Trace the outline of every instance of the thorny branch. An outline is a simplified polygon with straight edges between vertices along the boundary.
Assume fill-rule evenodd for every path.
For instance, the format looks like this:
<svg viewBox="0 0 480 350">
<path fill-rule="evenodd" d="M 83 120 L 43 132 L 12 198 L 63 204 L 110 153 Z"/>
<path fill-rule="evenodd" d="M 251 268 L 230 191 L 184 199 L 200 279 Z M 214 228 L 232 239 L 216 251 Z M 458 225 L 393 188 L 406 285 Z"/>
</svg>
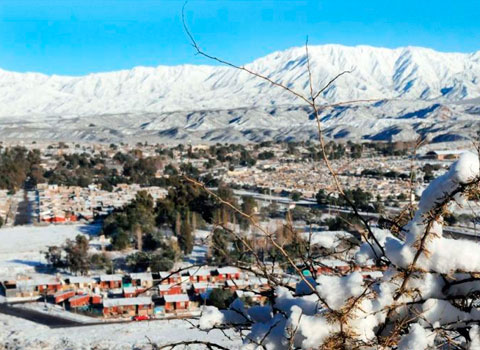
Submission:
<svg viewBox="0 0 480 350">
<path fill-rule="evenodd" d="M 479 179 L 458 187 L 455 191 L 447 196 L 430 211 L 425 217 L 425 230 L 414 246 L 416 250 L 412 263 L 405 269 L 394 265 L 386 255 L 384 249 L 375 236 L 369 224 L 368 220 L 363 217 L 354 203 L 346 194 L 336 172 L 328 158 L 320 115 L 321 111 L 341 105 L 362 102 L 370 102 L 379 100 L 359 100 L 343 102 L 332 104 L 318 105 L 317 100 L 337 79 L 352 72 L 352 70 L 343 71 L 338 74 L 320 89 L 315 92 L 308 47 L 308 37 L 305 45 L 306 59 L 309 84 L 309 97 L 297 91 L 292 88 L 250 69 L 244 66 L 240 66 L 204 52 L 196 42 L 185 21 L 185 4 L 182 10 L 182 20 L 185 31 L 197 54 L 252 75 L 288 92 L 300 99 L 313 109 L 316 122 L 323 161 L 332 177 L 336 190 L 345 200 L 352 209 L 354 216 L 360 219 L 368 234 L 361 233 L 364 239 L 369 244 L 378 264 L 385 263 L 402 271 L 400 284 L 393 298 L 395 303 L 379 312 L 385 312 L 385 319 L 377 330 L 377 343 L 362 343 L 369 346 L 380 345 L 389 346 L 397 344 L 398 339 L 410 324 L 422 316 L 413 310 L 414 317 L 405 317 L 395 320 L 392 316 L 396 309 L 401 306 L 411 308 L 424 302 L 421 295 L 409 302 L 400 302 L 403 295 L 411 292 L 421 294 L 417 291 L 408 290 L 408 281 L 418 272 L 425 273 L 416 266 L 421 254 L 427 254 L 426 245 L 432 235 L 431 230 L 434 222 L 438 220 L 444 213 L 447 205 L 457 193 L 464 192 L 471 186 L 478 185 Z M 362 293 L 357 298 L 352 298 L 343 310 L 339 311 L 332 310 L 318 292 L 315 287 L 302 273 L 293 259 L 284 248 L 282 244 L 278 243 L 272 233 L 268 232 L 253 216 L 247 214 L 228 201 L 224 200 L 197 180 L 184 176 L 186 180 L 205 191 L 219 202 L 246 219 L 269 240 L 272 245 L 283 255 L 300 277 L 318 298 L 323 305 L 325 311 L 338 320 L 340 324 L 340 332 L 332 337 L 333 348 L 347 348 L 347 340 L 350 335 L 348 328 L 348 319 L 353 312 L 358 309 L 363 299 L 375 294 L 371 288 L 374 282 L 368 283 Z M 264 275 L 272 282 L 266 267 L 255 253 L 255 249 L 240 235 L 231 230 L 234 234 L 254 256 Z M 191 342 L 181 342 L 154 348 L 159 349 L 172 348 L 182 345 L 186 346 L 195 344 L 204 346 L 210 349 L 226 349 L 216 344 L 198 341 Z M 476 275 L 462 280 L 450 282 L 445 288 L 458 284 L 477 280 Z M 287 339 L 291 349 L 298 329 L 298 325 Z M 460 344 L 455 344 L 456 336 L 452 337 L 447 334 L 444 338 L 448 343 L 460 348 Z M 382 333 L 387 326 L 393 328 L 388 337 L 384 337 Z M 253 342 L 265 349 L 263 342 L 272 330 L 273 326 L 269 330 L 260 343 Z M 394 222 L 398 230 L 403 230 L 403 225 Z M 415 153 L 423 141 L 419 141 L 415 148 Z M 410 194 L 412 194 L 413 178 L 411 177 Z M 413 176 L 413 166 L 409 175 Z M 309 259 L 312 253 L 308 250 Z M 374 241 L 375 248 L 370 240 Z M 443 331 L 439 328 L 436 332 Z"/>
<path fill-rule="evenodd" d="M 308 51 L 308 37 L 306 45 L 306 56 L 309 79 L 310 91 L 311 96 L 308 97 L 298 92 L 279 82 L 275 81 L 270 78 L 243 66 L 239 66 L 225 60 L 209 54 L 203 51 L 195 40 L 186 23 L 185 16 L 185 3 L 182 9 L 182 20 L 185 31 L 189 39 L 197 54 L 231 67 L 245 72 L 260 79 L 264 80 L 275 86 L 285 90 L 307 103 L 314 111 L 318 131 L 318 135 L 321 147 L 322 157 L 334 181 L 335 186 L 339 194 L 343 197 L 354 212 L 354 215 L 359 218 L 362 223 L 365 227 L 368 233 L 366 240 L 370 244 L 368 238 L 372 238 L 382 253 L 382 256 L 386 258 L 383 248 L 379 243 L 372 230 L 367 220 L 360 214 L 358 209 L 351 199 L 345 193 L 336 173 L 331 164 L 326 153 L 325 143 L 320 118 L 320 110 L 331 108 L 342 105 L 364 102 L 371 102 L 378 101 L 378 99 L 365 99 L 348 101 L 337 103 L 318 106 L 316 100 L 321 93 L 338 79 L 345 74 L 351 73 L 352 70 L 341 72 L 316 93 L 314 93 L 313 82 L 310 66 L 310 61 Z M 382 257 L 377 256 L 376 250 L 372 248 L 378 260 Z"/>
<path fill-rule="evenodd" d="M 292 267 L 297 273 L 300 277 L 305 283 L 325 306 L 325 307 L 329 308 L 328 304 L 324 298 L 322 298 L 316 289 L 309 280 L 305 277 L 292 258 L 278 242 L 274 239 L 273 235 L 258 223 L 254 216 L 247 214 L 229 202 L 221 198 L 215 193 L 209 189 L 202 183 L 185 175 L 184 174 L 184 178 L 191 183 L 201 188 L 214 198 L 220 203 L 228 207 L 240 215 L 244 217 L 249 220 L 254 227 L 264 234 L 269 240 L 281 253 L 287 260 Z"/>
<path fill-rule="evenodd" d="M 220 345 L 216 343 L 205 341 L 195 340 L 191 340 L 193 341 L 183 341 L 160 346 L 157 345 L 152 343 L 152 346 L 153 350 L 173 349 L 177 347 L 184 346 L 182 347 L 187 348 L 192 345 L 197 345 L 202 346 L 210 350 L 216 350 L 214 349 L 225 350 L 231 350 L 231 349 Z"/>
</svg>

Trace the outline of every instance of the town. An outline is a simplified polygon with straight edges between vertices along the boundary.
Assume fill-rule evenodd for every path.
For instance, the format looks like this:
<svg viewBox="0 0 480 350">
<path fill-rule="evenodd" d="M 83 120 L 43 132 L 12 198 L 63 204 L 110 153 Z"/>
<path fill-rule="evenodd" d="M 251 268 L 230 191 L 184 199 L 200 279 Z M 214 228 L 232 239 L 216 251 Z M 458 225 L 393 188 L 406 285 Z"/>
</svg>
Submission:
<svg viewBox="0 0 480 350">
<path fill-rule="evenodd" d="M 346 223 L 354 219 L 348 207 L 336 194 L 329 170 L 323 165 L 318 144 L 271 142 L 244 145 L 224 144 L 187 146 L 107 144 L 84 145 L 67 143 L 35 144 L 3 145 L 0 169 L 2 180 L 1 222 L 5 230 L 28 227 L 30 238 L 41 233 L 53 237 L 54 229 L 75 232 L 38 249 L 36 262 L 25 267 L 20 257 L 0 263 L 0 291 L 8 304 L 32 311 L 47 313 L 54 309 L 60 320 L 68 314 L 104 322 L 111 320 L 131 321 L 199 317 L 202 304 L 225 307 L 237 298 L 253 306 L 268 303 L 268 292 L 272 282 L 295 290 L 302 282 L 291 266 L 280 258 L 264 235 L 271 231 L 287 250 L 309 245 L 308 250 L 332 250 L 332 258 L 319 260 L 316 266 L 297 265 L 307 277 L 360 271 L 365 279 L 374 280 L 382 276 L 382 269 L 373 265 L 360 268 L 349 263 L 353 257 L 348 241 L 363 241 L 356 227 Z M 340 182 L 356 189 L 351 194 L 358 208 L 380 226 L 382 218 L 393 217 L 411 200 L 418 198 L 418 191 L 436 175 L 445 171 L 462 150 L 445 151 L 427 147 L 413 155 L 409 143 L 374 143 L 362 144 L 329 142 L 326 150 Z M 182 180 L 183 176 L 198 180 L 224 200 L 256 218 L 261 226 L 253 227 L 240 215 L 223 205 L 214 202 L 191 183 Z M 451 234 L 473 237 L 474 219 L 467 209 L 451 218 Z M 268 274 L 253 267 L 252 260 L 261 255 L 262 266 L 270 266 Z M 7 168 L 14 160 L 19 165 L 14 170 Z M 246 243 L 256 247 L 247 252 Z"/>
<path fill-rule="evenodd" d="M 280 195 L 289 199 L 298 198 L 315 201 L 319 189 L 331 194 L 334 190 L 328 169 L 322 164 L 320 147 L 313 142 L 293 143 L 264 142 L 259 144 L 233 145 L 228 144 L 177 146 L 139 144 L 131 145 L 97 144 L 91 145 L 69 144 L 62 142 L 55 144 L 34 142 L 30 144 L 12 145 L 4 144 L 4 167 L 16 157 L 30 158 L 21 160 L 28 169 L 19 170 L 22 174 L 12 174 L 12 170 L 4 170 L 6 179 L 2 180 L 0 194 L 0 221 L 6 225 L 22 218 L 30 223 L 90 221 L 128 203 L 140 189 L 149 192 L 154 200 L 167 195 L 168 177 L 180 173 L 199 177 L 211 188 L 221 182 L 236 190 L 245 190 L 257 194 Z M 445 170 L 451 162 L 461 153 L 462 149 L 449 151 L 424 149 L 422 154 L 417 154 L 412 164 L 413 142 L 355 144 L 351 142 L 337 144 L 333 143 L 327 145 L 328 156 L 341 183 L 360 188 L 366 192 L 375 193 L 383 203 L 408 200 L 405 188 L 411 181 L 411 167 L 415 166 L 413 186 L 417 187 L 431 180 L 434 175 Z M 29 211 L 28 215 L 23 215 L 23 211 Z"/>
<path fill-rule="evenodd" d="M 0 350 L 480 350 L 480 265 L 478 224 L 480 209 L 480 75 L 479 28 L 480 1 L 454 2 L 317 1 L 135 0 L 1 0 L 0 13 Z"/>
</svg>

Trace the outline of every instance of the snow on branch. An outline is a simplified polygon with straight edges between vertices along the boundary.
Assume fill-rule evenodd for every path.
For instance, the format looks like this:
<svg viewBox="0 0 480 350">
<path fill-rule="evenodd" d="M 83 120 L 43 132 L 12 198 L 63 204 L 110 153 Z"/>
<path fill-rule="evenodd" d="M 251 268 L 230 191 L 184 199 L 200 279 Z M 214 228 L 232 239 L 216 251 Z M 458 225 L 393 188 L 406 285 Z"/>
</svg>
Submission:
<svg viewBox="0 0 480 350">
<path fill-rule="evenodd" d="M 478 328 L 474 324 L 480 321 L 480 312 L 468 299 L 480 299 L 480 278 L 475 277 L 480 270 L 479 243 L 458 239 L 445 238 L 442 234 L 443 224 L 442 216 L 450 205 L 463 200 L 478 189 L 479 177 L 479 163 L 477 154 L 465 153 L 451 167 L 449 171 L 432 182 L 423 193 L 414 218 L 404 227 L 407 233 L 404 242 L 385 230 L 379 231 L 377 236 L 392 264 L 380 279 L 368 282 L 356 271 L 343 276 L 335 275 L 321 275 L 311 281 L 324 303 L 307 289 L 297 288 L 297 293 L 282 287 L 275 287 L 273 304 L 249 309 L 239 298 L 225 311 L 211 306 L 205 307 L 200 322 L 201 328 L 206 330 L 223 325 L 243 324 L 249 331 L 244 340 L 244 349 L 257 349 L 259 343 L 266 349 L 271 350 L 292 348 L 311 349 L 365 349 L 381 346 L 385 349 L 431 349 L 450 340 L 451 348 L 475 349 L 475 344 L 479 344 Z M 364 264 L 374 258 L 371 246 L 365 242 L 357 251 L 357 261 Z"/>
</svg>

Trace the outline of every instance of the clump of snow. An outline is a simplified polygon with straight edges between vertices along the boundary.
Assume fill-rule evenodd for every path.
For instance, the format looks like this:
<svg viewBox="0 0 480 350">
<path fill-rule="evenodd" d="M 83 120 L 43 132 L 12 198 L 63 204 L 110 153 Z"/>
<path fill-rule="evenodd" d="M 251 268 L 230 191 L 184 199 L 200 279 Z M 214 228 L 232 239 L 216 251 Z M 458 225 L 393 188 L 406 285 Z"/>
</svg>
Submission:
<svg viewBox="0 0 480 350">
<path fill-rule="evenodd" d="M 468 350 L 480 350 L 480 333 L 479 326 L 477 325 L 475 325 L 470 329 L 469 334 L 471 341 L 470 346 L 469 344 Z"/>
<path fill-rule="evenodd" d="M 356 262 L 362 265 L 365 265 L 373 260 L 377 257 L 382 255 L 381 247 L 374 241 L 372 241 L 371 244 L 365 243 L 361 245 L 359 250 L 355 256 Z M 389 230 L 381 229 L 372 226 L 372 231 L 376 238 L 378 242 L 382 247 L 385 246 L 387 238 L 394 238 Z"/>
<path fill-rule="evenodd" d="M 423 350 L 433 346 L 434 340 L 435 339 L 434 334 L 430 331 L 425 329 L 418 324 L 412 324 L 410 327 L 409 333 L 403 336 L 398 346 L 398 350 Z"/>
<path fill-rule="evenodd" d="M 275 302 L 275 307 L 280 310 L 281 310 L 289 315 L 293 306 L 297 306 L 301 308 L 303 313 L 307 315 L 313 315 L 317 313 L 321 306 L 319 303 L 317 296 L 313 294 L 304 296 L 293 296 L 291 292 L 287 289 L 283 287 L 277 287 L 275 291 L 276 295 Z"/>
<path fill-rule="evenodd" d="M 457 161 L 453 163 L 448 172 L 432 181 L 429 185 L 423 192 L 414 218 L 407 227 L 406 243 L 412 245 L 416 240 L 420 236 L 424 233 L 426 216 L 433 208 L 457 190 L 461 184 L 465 184 L 472 180 L 479 175 L 479 160 L 478 155 L 470 152 L 464 152 Z M 440 237 L 442 234 L 442 227 L 440 223 L 435 222 L 431 230 Z"/>
<path fill-rule="evenodd" d="M 479 176 L 479 160 L 478 155 L 471 152 L 464 152 L 457 161 L 453 163 L 448 172 L 432 181 L 422 194 L 415 216 L 406 226 L 406 238 L 404 242 L 393 236 L 388 231 L 375 229 L 374 233 L 380 243 L 384 247 L 387 257 L 397 266 L 405 268 L 412 263 L 418 248 L 418 240 L 423 237 L 427 228 L 427 222 L 431 210 L 440 203 L 453 194 L 463 185 L 468 183 Z M 429 229 L 429 235 L 424 247 L 428 255 L 422 254 L 416 262 L 416 266 L 428 271 L 433 271 L 447 274 L 458 271 L 480 271 L 480 257 L 475 252 L 478 248 L 476 243 L 464 240 L 456 240 L 443 237 L 443 226 L 442 217 L 440 220 L 432 222 Z M 381 254 L 380 249 L 374 241 L 362 244 L 356 256 L 357 262 L 363 264 Z M 459 202 L 463 200 L 463 196 L 458 194 L 454 197 Z M 372 250 L 373 245 L 376 255 Z"/>
<path fill-rule="evenodd" d="M 336 324 L 329 322 L 323 317 L 319 315 L 312 316 L 304 315 L 301 309 L 297 306 L 293 306 L 291 310 L 291 314 L 287 322 L 287 327 L 293 335 L 295 330 L 297 331 L 296 343 L 295 345 L 299 346 L 303 349 L 315 348 L 318 344 L 322 344 L 328 337 L 340 330 L 340 327 Z"/>
<path fill-rule="evenodd" d="M 204 306 L 202 309 L 202 314 L 200 318 L 199 324 L 200 328 L 206 330 L 222 324 L 242 324 L 250 322 L 251 320 L 250 316 L 245 307 L 241 299 L 237 298 L 232 303 L 227 310 L 220 310 L 213 306 Z"/>
<path fill-rule="evenodd" d="M 322 275 L 318 277 L 317 281 L 318 285 L 316 289 L 320 295 L 327 303 L 330 308 L 334 310 L 339 310 L 346 302 L 349 298 L 359 296 L 364 291 L 362 275 L 358 272 L 353 273 L 342 277 L 336 276 Z"/>
<path fill-rule="evenodd" d="M 328 249 L 333 249 L 339 245 L 345 239 L 352 235 L 345 231 L 316 231 L 314 232 L 303 232 L 302 235 L 303 239 L 310 243 L 312 246 L 315 245 Z"/>
<path fill-rule="evenodd" d="M 272 309 L 270 305 L 262 306 L 257 305 L 251 307 L 247 310 L 248 314 L 249 317 L 255 322 L 268 322 L 272 317 Z"/>
<path fill-rule="evenodd" d="M 477 177 L 479 173 L 479 160 L 478 155 L 471 152 L 463 152 L 458 160 L 451 165 L 449 171 L 432 181 L 427 188 L 423 192 L 419 204 L 419 210 L 418 212 L 421 216 L 430 210 L 439 202 L 456 190 L 460 184 L 465 184 Z"/>
<path fill-rule="evenodd" d="M 296 284 L 296 294 L 299 295 L 308 295 L 313 293 L 312 286 L 314 289 L 317 285 L 317 283 L 313 277 L 309 276 L 305 276 L 304 279 L 303 279 Z M 307 281 L 309 282 L 307 284 L 306 280 Z"/>
<path fill-rule="evenodd" d="M 423 311 L 422 314 L 422 319 L 426 322 L 436 327 L 440 325 L 458 322 L 468 320 L 480 320 L 480 310 L 474 308 L 469 312 L 465 312 L 460 310 L 449 302 L 445 300 L 437 299 L 428 299 L 422 306 Z"/>
<path fill-rule="evenodd" d="M 217 308 L 213 306 L 204 306 L 202 309 L 202 315 L 199 322 L 200 329 L 202 329 L 206 330 L 211 329 L 220 324 L 225 323 L 225 320 L 224 313 L 222 312 Z"/>
</svg>

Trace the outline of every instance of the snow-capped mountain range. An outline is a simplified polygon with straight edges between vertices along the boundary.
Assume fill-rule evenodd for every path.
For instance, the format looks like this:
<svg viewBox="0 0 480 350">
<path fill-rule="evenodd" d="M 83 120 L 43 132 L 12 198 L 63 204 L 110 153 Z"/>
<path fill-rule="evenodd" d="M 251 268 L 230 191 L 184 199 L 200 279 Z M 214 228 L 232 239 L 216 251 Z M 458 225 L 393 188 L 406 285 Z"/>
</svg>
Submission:
<svg viewBox="0 0 480 350">
<path fill-rule="evenodd" d="M 279 88 L 246 73 L 229 67 L 184 65 L 180 66 L 139 67 L 115 72 L 91 74 L 79 77 L 9 72 L 0 69 L 0 138 L 25 138 L 110 140 L 135 138 L 243 141 L 270 138 L 308 138 L 314 135 L 311 112 L 300 99 Z M 470 54 L 437 52 L 430 49 L 415 47 L 390 49 L 365 46 L 349 47 L 337 45 L 309 46 L 311 68 L 315 91 L 323 86 L 339 72 L 353 70 L 350 74 L 345 74 L 321 94 L 320 104 L 362 99 L 383 99 L 375 103 L 352 104 L 322 111 L 322 117 L 328 136 L 340 138 L 399 139 L 415 138 L 417 134 L 429 132 L 442 139 L 456 138 L 469 133 L 466 126 L 476 124 L 480 113 L 480 51 Z M 247 65 L 249 69 L 268 77 L 304 94 L 309 95 L 309 86 L 305 48 L 300 47 L 270 54 Z"/>
</svg>

